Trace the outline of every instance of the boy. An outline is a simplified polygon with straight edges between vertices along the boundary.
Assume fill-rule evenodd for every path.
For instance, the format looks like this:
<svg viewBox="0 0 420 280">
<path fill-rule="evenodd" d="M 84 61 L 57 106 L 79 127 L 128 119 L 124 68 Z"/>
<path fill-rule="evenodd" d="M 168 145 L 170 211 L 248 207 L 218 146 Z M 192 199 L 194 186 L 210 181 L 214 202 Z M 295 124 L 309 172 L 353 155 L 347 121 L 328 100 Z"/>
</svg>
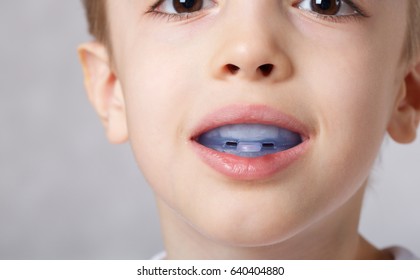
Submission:
<svg viewBox="0 0 420 280">
<path fill-rule="evenodd" d="M 369 176 L 384 137 L 388 133 L 396 142 L 407 143 L 414 141 L 420 118 L 420 102 L 419 1 L 281 0 L 249 1 L 205 0 L 167 0 L 123 1 L 85 0 L 91 34 L 98 40 L 80 46 L 79 51 L 85 74 L 85 83 L 89 98 L 104 124 L 110 143 L 121 143 L 129 140 L 139 166 L 154 191 L 160 214 L 167 259 L 389 259 L 402 257 L 396 252 L 377 249 L 362 238 L 357 231 L 362 200 Z"/>
</svg>

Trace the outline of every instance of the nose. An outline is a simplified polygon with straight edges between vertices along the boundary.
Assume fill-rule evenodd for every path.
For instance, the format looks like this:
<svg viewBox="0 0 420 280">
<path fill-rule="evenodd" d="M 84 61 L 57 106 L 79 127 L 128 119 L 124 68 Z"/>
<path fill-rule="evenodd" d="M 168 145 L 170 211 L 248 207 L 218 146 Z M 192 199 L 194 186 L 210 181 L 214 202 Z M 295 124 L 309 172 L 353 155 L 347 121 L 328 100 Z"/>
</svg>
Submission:
<svg viewBox="0 0 420 280">
<path fill-rule="evenodd" d="M 220 31 L 221 33 L 217 34 L 214 41 L 215 43 L 214 54 L 211 58 L 211 73 L 214 78 L 219 80 L 236 79 L 250 81 L 262 81 L 279 82 L 289 79 L 293 73 L 293 68 L 291 60 L 285 51 L 286 33 L 284 29 L 276 27 L 275 23 L 256 17 L 252 19 L 253 13 L 242 14 L 241 19 L 232 20 L 230 25 L 226 21 Z M 241 24 L 237 24 L 238 20 Z"/>
</svg>

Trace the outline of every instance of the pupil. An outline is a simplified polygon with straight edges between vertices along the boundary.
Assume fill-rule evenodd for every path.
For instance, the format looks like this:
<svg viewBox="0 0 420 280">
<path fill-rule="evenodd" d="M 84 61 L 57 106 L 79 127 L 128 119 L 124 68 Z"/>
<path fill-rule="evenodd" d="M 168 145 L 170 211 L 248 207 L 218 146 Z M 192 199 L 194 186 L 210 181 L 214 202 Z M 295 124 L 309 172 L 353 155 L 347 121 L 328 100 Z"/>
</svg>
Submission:
<svg viewBox="0 0 420 280">
<path fill-rule="evenodd" d="M 195 0 L 186 0 L 182 1 L 183 0 L 179 1 L 181 2 L 184 7 L 184 8 L 189 9 L 193 8 L 195 4 Z"/>
<path fill-rule="evenodd" d="M 330 9 L 332 4 L 330 0 L 324 0 L 320 2 L 322 3 L 320 4 L 316 4 L 318 5 L 320 9 L 325 10 L 326 10 Z"/>
<path fill-rule="evenodd" d="M 334 15 L 338 13 L 340 9 L 341 4 L 341 0 L 320 0 L 322 1 L 316 0 L 312 0 L 311 3 L 312 8 L 315 12 L 326 15 Z"/>
<path fill-rule="evenodd" d="M 173 0 L 173 6 L 175 9 L 177 13 L 192 13 L 201 10 L 203 5 L 203 0 Z"/>
</svg>

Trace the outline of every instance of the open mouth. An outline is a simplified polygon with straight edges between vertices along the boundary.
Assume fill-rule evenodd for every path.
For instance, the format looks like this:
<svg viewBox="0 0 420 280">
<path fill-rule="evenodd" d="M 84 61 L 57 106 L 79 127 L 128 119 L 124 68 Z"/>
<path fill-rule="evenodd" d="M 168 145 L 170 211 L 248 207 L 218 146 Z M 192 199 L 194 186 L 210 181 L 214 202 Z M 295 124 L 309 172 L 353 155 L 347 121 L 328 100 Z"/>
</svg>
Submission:
<svg viewBox="0 0 420 280">
<path fill-rule="evenodd" d="M 192 129 L 190 141 L 192 149 L 202 161 L 214 170 L 223 175 L 236 180 L 259 180 L 268 178 L 282 171 L 302 157 L 312 142 L 310 139 L 313 132 L 305 125 L 295 118 L 265 105 L 238 105 L 223 107 L 207 115 Z"/>
<path fill-rule="evenodd" d="M 200 135 L 196 141 L 200 144 L 206 147 L 217 151 L 234 155 L 246 158 L 255 158 L 288 150 L 302 143 L 303 141 L 301 135 L 286 129 L 272 125 L 252 123 L 243 123 L 241 124 L 230 124 L 221 126 L 213 129 Z"/>
</svg>

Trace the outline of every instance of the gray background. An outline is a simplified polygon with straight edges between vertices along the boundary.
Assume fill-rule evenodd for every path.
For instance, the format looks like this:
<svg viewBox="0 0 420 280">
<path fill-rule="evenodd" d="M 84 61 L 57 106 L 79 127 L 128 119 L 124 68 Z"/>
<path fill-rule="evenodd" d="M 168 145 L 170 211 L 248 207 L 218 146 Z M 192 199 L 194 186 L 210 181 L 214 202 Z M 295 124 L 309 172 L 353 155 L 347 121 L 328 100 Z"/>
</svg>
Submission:
<svg viewBox="0 0 420 280">
<path fill-rule="evenodd" d="M 82 83 L 82 76 L 75 48 L 81 42 L 88 40 L 83 12 L 79 1 L 33 0 L 2 1 L 0 12 L 0 249 L 0 259 L 146 259 L 162 249 L 158 220 L 152 194 L 137 168 L 128 145 L 114 146 L 107 143 L 100 123 L 87 101 Z M 419 178 L 420 142 L 403 146 L 387 141 L 383 148 L 382 156 L 373 173 L 372 184 L 367 194 L 360 230 L 376 245 L 382 247 L 397 244 L 407 247 L 420 256 L 420 224 L 419 211 L 420 185 Z"/>
</svg>

